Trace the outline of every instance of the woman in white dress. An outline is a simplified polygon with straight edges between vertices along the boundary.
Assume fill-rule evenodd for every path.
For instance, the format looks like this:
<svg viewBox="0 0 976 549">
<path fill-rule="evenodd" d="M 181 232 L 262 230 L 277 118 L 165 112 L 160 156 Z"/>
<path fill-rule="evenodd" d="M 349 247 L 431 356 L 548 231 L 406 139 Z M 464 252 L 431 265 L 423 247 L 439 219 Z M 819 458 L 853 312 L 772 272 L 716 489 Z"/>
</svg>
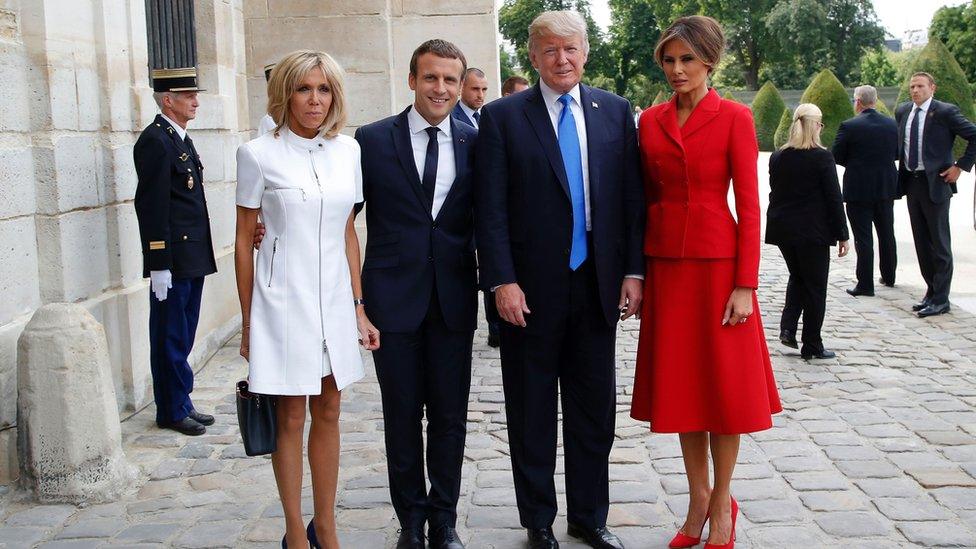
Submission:
<svg viewBox="0 0 976 549">
<path fill-rule="evenodd" d="M 359 241 L 354 226 L 354 204 L 363 200 L 359 145 L 354 139 L 339 133 L 347 120 L 341 68 L 327 53 L 297 50 L 280 61 L 268 84 L 268 111 L 277 127 L 237 149 L 237 217 L 235 263 L 243 323 L 241 354 L 248 361 L 250 391 L 277 396 L 278 439 L 272 462 L 286 523 L 282 547 L 338 547 L 334 516 L 334 506 L 338 474 L 340 390 L 364 376 L 360 347 L 370 351 L 379 347 L 379 334 L 365 315 L 361 297 Z M 303 466 L 303 434 L 307 404 L 312 418 L 308 444 L 308 456 L 312 477 L 314 516 L 306 529 L 301 510 Z M 254 262 L 252 244 L 259 213 L 266 228 L 266 238 Z"/>
</svg>

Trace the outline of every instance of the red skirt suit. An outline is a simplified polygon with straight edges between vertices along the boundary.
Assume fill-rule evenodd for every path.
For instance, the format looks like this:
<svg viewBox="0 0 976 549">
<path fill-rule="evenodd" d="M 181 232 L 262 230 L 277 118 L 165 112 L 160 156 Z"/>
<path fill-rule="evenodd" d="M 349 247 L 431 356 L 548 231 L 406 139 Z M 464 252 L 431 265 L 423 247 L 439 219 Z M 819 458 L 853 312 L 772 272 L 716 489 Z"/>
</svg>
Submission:
<svg viewBox="0 0 976 549">
<path fill-rule="evenodd" d="M 760 214 L 757 171 L 758 148 L 750 109 L 742 104 L 722 99 L 711 89 L 682 126 L 678 127 L 675 99 L 645 111 L 639 119 L 639 137 L 647 201 L 647 222 L 644 248 L 647 264 L 631 416 L 649 422 L 652 432 L 707 432 L 736 435 L 771 428 L 771 414 L 781 411 L 757 301 L 753 300 L 753 314 L 742 325 L 721 325 L 727 300 L 735 286 L 757 288 L 760 253 Z M 731 214 L 727 199 L 730 179 L 733 187 L 738 224 Z"/>
</svg>

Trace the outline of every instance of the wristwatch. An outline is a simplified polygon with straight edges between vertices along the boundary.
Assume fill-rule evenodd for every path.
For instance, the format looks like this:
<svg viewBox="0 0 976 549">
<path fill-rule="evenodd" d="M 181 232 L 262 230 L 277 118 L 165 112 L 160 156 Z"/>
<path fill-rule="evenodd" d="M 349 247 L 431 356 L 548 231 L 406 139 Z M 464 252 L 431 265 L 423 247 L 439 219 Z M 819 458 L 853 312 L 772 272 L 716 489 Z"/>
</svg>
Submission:
<svg viewBox="0 0 976 549">
<path fill-rule="evenodd" d="M 365 305 L 365 300 L 362 298 L 354 298 L 354 305 L 356 306 L 361 305 Z"/>
</svg>

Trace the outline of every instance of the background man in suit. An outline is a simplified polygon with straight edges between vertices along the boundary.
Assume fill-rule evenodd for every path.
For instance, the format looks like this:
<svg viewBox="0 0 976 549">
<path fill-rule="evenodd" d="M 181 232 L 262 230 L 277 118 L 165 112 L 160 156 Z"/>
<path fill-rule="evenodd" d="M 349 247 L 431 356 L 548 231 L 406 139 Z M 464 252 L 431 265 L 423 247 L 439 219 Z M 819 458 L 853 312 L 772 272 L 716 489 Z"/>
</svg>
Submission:
<svg viewBox="0 0 976 549">
<path fill-rule="evenodd" d="M 142 132 L 134 147 L 133 154 L 138 181 L 134 202 L 141 239 L 144 263 L 143 276 L 151 279 L 150 308 L 150 359 L 157 425 L 189 435 L 203 435 L 206 425 L 214 424 L 214 416 L 196 412 L 189 396 L 193 388 L 193 372 L 187 361 L 193 345 L 198 320 L 204 277 L 217 271 L 203 186 L 202 163 L 186 130 L 187 123 L 195 117 L 198 106 L 196 68 L 152 70 L 153 97 L 162 112 Z"/>
<path fill-rule="evenodd" d="M 912 307 L 921 318 L 949 312 L 949 294 L 953 269 L 949 221 L 950 198 L 956 191 L 956 182 L 962 170 L 969 172 L 976 160 L 976 126 L 964 117 L 957 106 L 933 99 L 937 84 L 929 73 L 914 73 L 910 80 L 911 102 L 900 104 L 896 110 L 900 149 L 899 195 L 907 195 L 907 203 L 920 270 L 928 288 L 923 300 Z M 969 141 L 964 154 L 953 163 L 953 145 L 956 137 Z"/>
<path fill-rule="evenodd" d="M 477 277 L 473 242 L 472 183 L 472 157 L 477 131 L 449 116 L 457 100 L 466 65 L 463 53 L 453 43 L 432 39 L 418 46 L 410 61 L 409 86 L 416 93 L 413 105 L 397 115 L 359 128 L 355 134 L 361 148 L 368 235 L 362 277 L 366 313 L 382 334 L 382 347 L 373 354 L 381 390 L 391 498 L 402 528 L 396 547 L 424 549 L 423 523 L 428 523 L 431 548 L 464 548 L 455 531 L 465 436 L 471 368 L 473 334 L 477 321 Z M 427 415 L 427 462 L 430 491 L 425 486 L 422 420 Z"/>
<path fill-rule="evenodd" d="M 496 304 L 502 317 L 501 356 L 509 441 L 521 524 L 527 529 L 531 547 L 558 547 L 551 527 L 557 511 L 554 479 L 557 433 L 557 393 L 562 397 L 568 532 L 595 547 L 622 547 L 620 540 L 605 528 L 608 509 L 608 462 L 613 440 L 615 416 L 615 337 L 617 320 L 637 313 L 642 296 L 644 204 L 634 124 L 629 103 L 616 95 L 580 84 L 588 49 L 585 21 L 574 11 L 543 12 L 530 26 L 530 57 L 541 78 L 539 85 L 484 106 L 476 158 L 476 221 L 482 284 L 494 290 Z"/>
<path fill-rule="evenodd" d="M 472 67 L 466 70 L 462 86 L 460 98 L 452 112 L 452 116 L 456 119 L 466 123 L 476 129 L 479 127 L 480 111 L 484 104 L 488 88 L 488 82 L 485 73 L 480 69 Z"/>
<path fill-rule="evenodd" d="M 501 90 L 502 98 L 525 90 L 530 87 L 528 80 L 523 77 L 516 75 L 512 75 L 503 82 Z"/>
<path fill-rule="evenodd" d="M 832 150 L 836 163 L 846 167 L 843 179 L 843 195 L 849 220 L 854 234 L 857 263 L 856 269 L 857 285 L 846 291 L 853 296 L 874 296 L 872 223 L 878 233 L 881 283 L 887 286 L 894 286 L 897 258 L 894 230 L 893 202 L 897 194 L 897 170 L 895 165 L 898 155 L 898 131 L 894 120 L 876 111 L 877 91 L 873 86 L 864 85 L 856 88 L 854 94 L 856 116 L 840 125 Z"/>
</svg>

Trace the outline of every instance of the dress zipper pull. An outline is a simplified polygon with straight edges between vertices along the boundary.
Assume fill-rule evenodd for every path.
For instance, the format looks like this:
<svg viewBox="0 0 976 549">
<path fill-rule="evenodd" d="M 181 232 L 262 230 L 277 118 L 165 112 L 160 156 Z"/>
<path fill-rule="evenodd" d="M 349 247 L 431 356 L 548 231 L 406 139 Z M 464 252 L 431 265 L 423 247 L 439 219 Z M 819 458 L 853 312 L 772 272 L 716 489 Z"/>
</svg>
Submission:
<svg viewBox="0 0 976 549">
<path fill-rule="evenodd" d="M 327 352 L 328 351 L 326 342 L 323 338 L 322 347 L 323 345 L 323 352 Z"/>
</svg>

